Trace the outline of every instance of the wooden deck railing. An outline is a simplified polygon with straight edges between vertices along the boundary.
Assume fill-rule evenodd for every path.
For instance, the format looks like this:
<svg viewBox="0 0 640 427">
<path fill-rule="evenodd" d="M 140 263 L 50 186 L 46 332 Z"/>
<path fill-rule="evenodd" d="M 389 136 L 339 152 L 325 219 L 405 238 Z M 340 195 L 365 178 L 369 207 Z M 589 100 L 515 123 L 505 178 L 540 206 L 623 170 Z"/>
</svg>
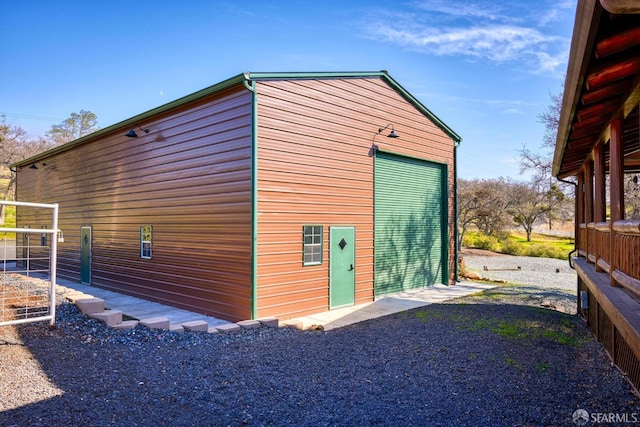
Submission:
<svg viewBox="0 0 640 427">
<path fill-rule="evenodd" d="M 621 286 L 640 297 L 640 219 L 617 221 L 613 223 L 614 243 L 614 249 L 611 253 L 611 230 L 610 223 L 606 222 L 580 224 L 578 230 L 578 255 L 586 258 L 588 262 L 595 264 L 597 271 L 603 271 L 609 273 L 616 285 Z"/>
<path fill-rule="evenodd" d="M 586 258 L 588 253 L 587 240 L 587 224 L 581 223 L 578 228 L 577 245 L 578 255 L 582 257 Z"/>
</svg>

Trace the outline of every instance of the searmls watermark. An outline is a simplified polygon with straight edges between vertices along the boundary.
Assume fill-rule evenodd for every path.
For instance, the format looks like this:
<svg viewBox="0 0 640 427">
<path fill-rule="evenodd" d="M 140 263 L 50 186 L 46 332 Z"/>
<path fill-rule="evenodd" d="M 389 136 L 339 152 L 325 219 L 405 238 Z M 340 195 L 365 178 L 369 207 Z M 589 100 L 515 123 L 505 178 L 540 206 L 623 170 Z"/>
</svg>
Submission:
<svg viewBox="0 0 640 427">
<path fill-rule="evenodd" d="M 640 423 L 640 414 L 635 412 L 631 413 L 596 412 L 590 414 L 585 409 L 577 409 L 572 416 L 573 422 L 577 425 L 582 426 L 587 424 L 590 422 L 594 424 L 633 424 Z"/>
</svg>

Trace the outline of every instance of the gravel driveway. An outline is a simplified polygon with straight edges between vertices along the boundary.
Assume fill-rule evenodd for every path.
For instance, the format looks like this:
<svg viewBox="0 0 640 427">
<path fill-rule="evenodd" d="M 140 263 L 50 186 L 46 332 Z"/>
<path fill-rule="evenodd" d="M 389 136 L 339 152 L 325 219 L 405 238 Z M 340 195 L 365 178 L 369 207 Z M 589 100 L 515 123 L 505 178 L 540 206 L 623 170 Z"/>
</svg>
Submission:
<svg viewBox="0 0 640 427">
<path fill-rule="evenodd" d="M 640 402 L 621 373 L 611 365 L 607 355 L 577 317 L 554 310 L 527 306 L 517 292 L 505 292 L 511 287 L 500 287 L 492 294 L 484 294 L 404 312 L 326 332 L 317 332 L 262 328 L 233 334 L 177 333 L 139 328 L 128 331 L 113 330 L 80 314 L 72 304 L 60 304 L 57 328 L 51 329 L 42 323 L 0 328 L 0 422 L 1 426 L 271 426 L 516 426 L 573 425 L 572 414 L 579 408 L 591 413 L 640 414 Z M 495 293 L 503 293 L 504 302 L 496 303 Z"/>
<path fill-rule="evenodd" d="M 570 266 L 569 262 L 565 260 L 492 254 L 480 255 L 466 253 L 463 257 L 467 270 L 474 272 L 486 279 L 501 282 L 519 285 L 517 286 L 501 287 L 487 292 L 495 303 L 521 304 L 551 308 L 570 314 L 575 314 L 577 305 L 577 274 Z"/>
</svg>

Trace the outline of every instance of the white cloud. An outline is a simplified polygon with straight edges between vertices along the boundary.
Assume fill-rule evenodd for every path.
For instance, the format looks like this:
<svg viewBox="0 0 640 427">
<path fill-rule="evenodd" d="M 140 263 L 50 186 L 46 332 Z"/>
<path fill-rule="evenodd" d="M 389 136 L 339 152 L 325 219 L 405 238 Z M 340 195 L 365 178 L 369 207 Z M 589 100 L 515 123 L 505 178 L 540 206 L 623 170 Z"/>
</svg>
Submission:
<svg viewBox="0 0 640 427">
<path fill-rule="evenodd" d="M 518 24 L 522 17 L 509 17 L 492 5 L 443 3 L 439 1 L 418 4 L 419 12 L 387 13 L 376 12 L 377 18 L 370 19 L 365 31 L 369 37 L 379 41 L 398 45 L 428 54 L 439 56 L 459 56 L 475 60 L 484 60 L 500 64 L 516 64 L 534 74 L 543 73 L 557 74 L 566 71 L 562 68 L 566 62 L 570 42 L 567 38 L 545 33 L 533 25 L 527 26 Z M 543 16 L 538 16 L 537 23 L 547 23 L 557 20 L 572 0 L 568 0 L 556 7 L 544 10 Z"/>
<path fill-rule="evenodd" d="M 416 7 L 425 11 L 439 13 L 453 17 L 485 18 L 491 20 L 502 20 L 503 18 L 498 7 L 494 4 L 489 4 L 481 5 L 468 2 L 464 4 L 456 4 L 449 1 L 427 1 L 425 2 L 420 2 L 415 4 Z"/>
<path fill-rule="evenodd" d="M 509 108 L 509 109 L 502 110 L 504 114 L 524 114 L 524 112 L 522 110 L 513 108 Z"/>
<path fill-rule="evenodd" d="M 555 22 L 557 22 L 564 18 L 568 11 L 574 9 L 575 7 L 576 0 L 567 0 L 554 3 L 552 7 L 538 15 L 537 22 L 539 26 L 546 26 Z"/>
</svg>

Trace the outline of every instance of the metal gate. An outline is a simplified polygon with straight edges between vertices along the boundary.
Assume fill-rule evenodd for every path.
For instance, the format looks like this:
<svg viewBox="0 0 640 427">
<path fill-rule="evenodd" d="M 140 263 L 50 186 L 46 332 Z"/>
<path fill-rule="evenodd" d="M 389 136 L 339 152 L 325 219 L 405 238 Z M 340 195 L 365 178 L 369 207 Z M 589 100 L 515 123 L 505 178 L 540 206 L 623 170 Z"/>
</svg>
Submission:
<svg viewBox="0 0 640 427">
<path fill-rule="evenodd" d="M 22 202 L 0 201 L 1 205 L 21 207 L 28 209 L 31 217 L 37 219 L 40 228 L 0 228 L 0 238 L 4 244 L 3 268 L 0 274 L 0 326 L 23 323 L 49 320 L 51 325 L 55 325 L 55 311 L 56 301 L 55 297 L 56 277 L 57 243 L 63 241 L 61 232 L 58 228 L 58 205 Z M 13 240 L 16 252 L 6 253 Z"/>
</svg>

